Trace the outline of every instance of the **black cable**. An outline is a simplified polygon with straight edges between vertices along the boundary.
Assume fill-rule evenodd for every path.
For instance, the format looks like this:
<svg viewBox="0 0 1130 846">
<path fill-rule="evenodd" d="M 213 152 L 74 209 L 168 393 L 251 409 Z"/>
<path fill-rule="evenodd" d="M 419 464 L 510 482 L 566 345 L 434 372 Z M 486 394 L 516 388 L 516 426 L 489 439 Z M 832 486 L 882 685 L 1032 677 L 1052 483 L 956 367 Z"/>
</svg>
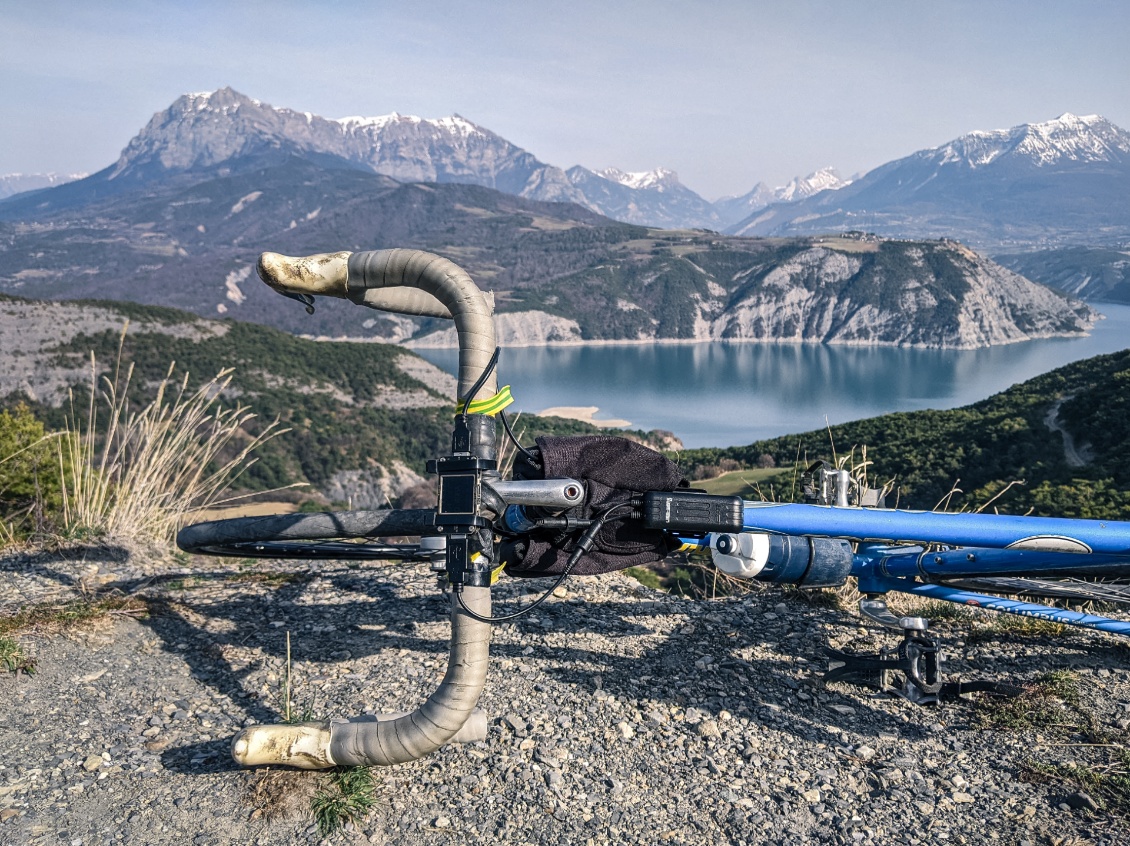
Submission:
<svg viewBox="0 0 1130 846">
<path fill-rule="evenodd" d="M 593 522 L 581 535 L 562 572 L 551 586 L 536 600 L 524 608 L 510 614 L 493 617 L 485 617 L 471 610 L 463 601 L 460 590 L 456 587 L 456 598 L 463 611 L 477 621 L 492 624 L 510 621 L 526 614 L 547 600 L 569 575 L 580 560 L 594 545 L 596 536 L 614 512 L 623 508 L 630 508 L 630 503 L 621 503 L 613 506 Z"/>
<path fill-rule="evenodd" d="M 477 621 L 492 624 L 510 621 L 528 613 L 547 600 L 550 595 L 556 590 L 570 573 L 572 567 L 567 565 L 565 569 L 559 576 L 552 586 L 536 600 L 521 610 L 505 615 L 488 617 L 482 616 L 471 610 L 463 601 L 461 592 L 456 591 L 456 598 L 463 611 Z"/>
<path fill-rule="evenodd" d="M 473 398 L 486 381 L 497 364 L 501 350 L 497 345 L 491 358 L 479 378 L 466 395 L 465 401 L 463 406 L 462 415 L 465 419 L 468 413 L 469 406 Z"/>
<path fill-rule="evenodd" d="M 508 436 L 516 448 L 522 452 L 534 465 L 540 467 L 540 462 L 535 454 L 521 444 L 515 435 L 505 414 L 505 410 L 500 410 L 499 415 Z"/>
</svg>

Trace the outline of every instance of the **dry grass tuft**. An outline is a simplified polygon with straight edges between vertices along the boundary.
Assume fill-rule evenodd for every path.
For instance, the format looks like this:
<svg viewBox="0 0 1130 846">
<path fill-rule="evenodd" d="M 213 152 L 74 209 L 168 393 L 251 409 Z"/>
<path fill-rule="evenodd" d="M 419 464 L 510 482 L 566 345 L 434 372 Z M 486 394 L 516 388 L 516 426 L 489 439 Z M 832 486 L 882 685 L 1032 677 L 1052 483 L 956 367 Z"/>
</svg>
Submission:
<svg viewBox="0 0 1130 846">
<path fill-rule="evenodd" d="M 225 490 L 255 461 L 249 454 L 268 440 L 288 430 L 278 428 L 278 420 L 266 425 L 257 436 L 248 435 L 244 427 L 256 416 L 243 407 L 223 408 L 218 401 L 231 381 L 231 370 L 225 370 L 196 390 L 189 390 L 187 374 L 177 378 L 174 363 L 158 386 L 154 400 L 136 409 L 127 398 L 133 373 L 132 363 L 122 374 L 120 357 L 113 378 L 98 378 L 97 363 L 91 355 L 91 392 L 84 419 L 79 418 L 72 403 L 67 429 L 59 441 L 58 458 L 63 478 L 63 524 L 69 537 L 99 536 L 116 540 L 171 539 L 188 511 L 216 504 Z"/>
<path fill-rule="evenodd" d="M 99 622 L 117 617 L 142 617 L 149 613 L 149 605 L 135 597 L 108 596 L 100 598 L 82 599 L 60 604 L 52 603 L 25 607 L 10 615 L 0 616 L 0 636 L 22 633 L 33 634 L 53 634 L 67 629 Z"/>
</svg>

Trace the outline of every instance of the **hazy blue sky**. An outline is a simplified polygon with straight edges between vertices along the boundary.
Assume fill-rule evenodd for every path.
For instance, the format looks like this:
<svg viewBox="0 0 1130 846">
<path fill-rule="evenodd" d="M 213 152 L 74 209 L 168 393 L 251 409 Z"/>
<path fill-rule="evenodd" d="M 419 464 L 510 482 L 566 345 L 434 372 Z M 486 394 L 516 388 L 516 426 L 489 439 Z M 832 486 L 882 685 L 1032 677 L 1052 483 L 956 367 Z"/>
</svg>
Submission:
<svg viewBox="0 0 1130 846">
<path fill-rule="evenodd" d="M 760 179 L 774 185 L 831 164 L 847 176 L 975 129 L 991 129 L 1053 118 L 1064 112 L 1099 113 L 1130 129 L 1130 2 L 1085 0 L 832 2 L 641 2 L 526 0 L 515 2 L 252 1 L 204 0 L 200 2 L 0 0 L 0 173 L 95 171 L 113 162 L 133 134 L 182 93 L 227 86 L 266 102 L 332 117 L 402 113 L 436 117 L 457 112 L 555 164 L 642 170 L 664 165 L 678 171 L 685 184 L 709 197 L 744 192 Z"/>
</svg>

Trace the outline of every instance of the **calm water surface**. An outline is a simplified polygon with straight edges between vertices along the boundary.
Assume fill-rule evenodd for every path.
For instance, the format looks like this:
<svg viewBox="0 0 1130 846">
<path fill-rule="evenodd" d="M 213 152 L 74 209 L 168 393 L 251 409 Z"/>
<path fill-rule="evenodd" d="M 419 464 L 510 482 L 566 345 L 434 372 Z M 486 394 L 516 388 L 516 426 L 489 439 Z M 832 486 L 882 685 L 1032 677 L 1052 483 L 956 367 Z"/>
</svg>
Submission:
<svg viewBox="0 0 1130 846">
<path fill-rule="evenodd" d="M 643 429 L 661 428 L 675 432 L 688 447 L 739 445 L 765 438 L 896 411 L 950 408 L 969 404 L 1066 363 L 1130 347 L 1130 306 L 1092 303 L 1107 318 L 1098 322 L 1088 338 L 1042 340 L 970 351 L 831 346 L 815 344 L 737 344 L 729 343 L 519 348 L 504 351 L 500 363 L 500 384 L 512 384 L 516 409 L 534 413 L 552 406 L 599 406 L 598 418 L 622 418 Z M 422 356 L 450 372 L 456 372 L 456 350 L 418 350 Z"/>
</svg>

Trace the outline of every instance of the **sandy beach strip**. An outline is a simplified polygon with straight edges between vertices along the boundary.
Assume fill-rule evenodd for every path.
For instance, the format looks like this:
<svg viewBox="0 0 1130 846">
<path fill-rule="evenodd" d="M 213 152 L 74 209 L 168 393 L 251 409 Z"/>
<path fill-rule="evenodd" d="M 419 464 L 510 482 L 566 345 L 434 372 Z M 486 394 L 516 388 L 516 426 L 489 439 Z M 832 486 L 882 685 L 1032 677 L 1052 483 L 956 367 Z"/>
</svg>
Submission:
<svg viewBox="0 0 1130 846">
<path fill-rule="evenodd" d="M 632 424 L 628 421 L 620 419 L 595 419 L 594 416 L 600 409 L 596 406 L 579 407 L 571 406 L 550 407 L 537 413 L 537 416 L 553 416 L 585 422 L 600 428 L 630 428 Z"/>
</svg>

